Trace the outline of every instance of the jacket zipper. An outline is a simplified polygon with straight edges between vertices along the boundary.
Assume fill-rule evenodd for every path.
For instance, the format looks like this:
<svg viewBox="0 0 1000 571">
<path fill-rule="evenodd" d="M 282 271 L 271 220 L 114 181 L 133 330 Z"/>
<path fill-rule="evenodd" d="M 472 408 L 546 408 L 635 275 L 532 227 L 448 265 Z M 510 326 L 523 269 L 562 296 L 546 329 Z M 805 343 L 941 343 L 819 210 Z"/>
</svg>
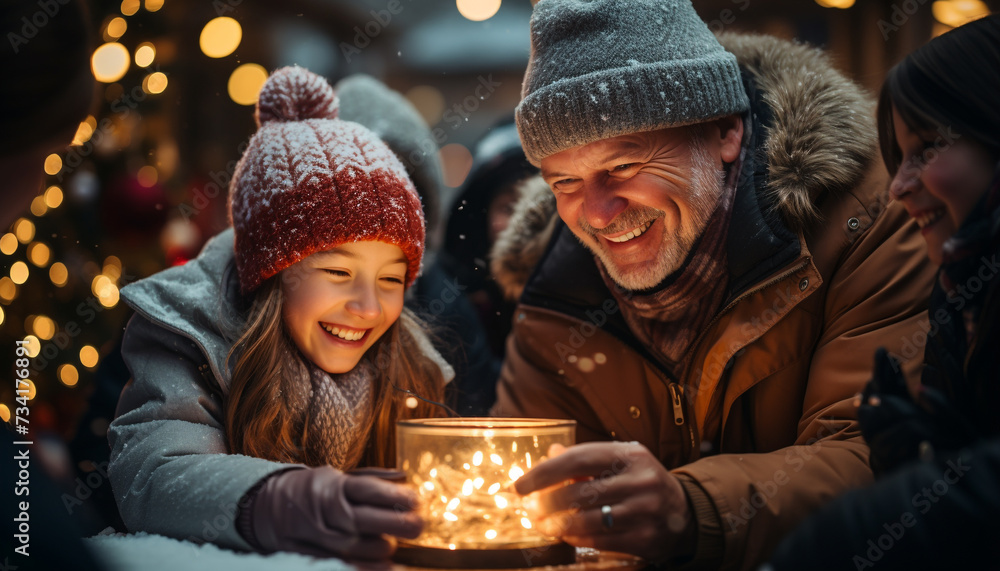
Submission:
<svg viewBox="0 0 1000 571">
<path fill-rule="evenodd" d="M 713 325 L 726 313 L 738 303 L 746 298 L 783 280 L 799 271 L 808 265 L 810 258 L 806 257 L 795 266 L 769 280 L 743 292 L 729 303 L 724 309 L 715 315 L 692 345 L 692 347 L 698 347 Z M 668 386 L 670 391 L 675 425 L 680 426 L 685 424 L 683 396 L 684 387 L 676 382 L 671 382 Z M 696 448 L 694 431 L 691 423 L 687 423 L 690 442 L 689 460 L 693 460 Z"/>
<path fill-rule="evenodd" d="M 686 421 L 684 412 L 685 404 L 683 399 L 684 389 L 678 382 L 672 382 L 667 386 L 671 395 L 671 401 L 675 425 L 681 427 L 687 424 L 687 432 L 689 437 L 690 447 L 688 455 L 689 462 L 693 457 L 695 446 L 695 437 L 693 427 Z"/>
</svg>

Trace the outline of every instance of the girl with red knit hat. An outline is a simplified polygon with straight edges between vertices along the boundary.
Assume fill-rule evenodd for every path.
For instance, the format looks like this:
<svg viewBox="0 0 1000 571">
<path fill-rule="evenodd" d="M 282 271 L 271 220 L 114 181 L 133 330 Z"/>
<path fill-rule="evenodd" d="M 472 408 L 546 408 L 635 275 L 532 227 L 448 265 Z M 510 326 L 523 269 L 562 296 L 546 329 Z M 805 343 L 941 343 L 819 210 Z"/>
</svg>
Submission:
<svg viewBox="0 0 1000 571">
<path fill-rule="evenodd" d="M 213 238 L 195 260 L 124 287 L 120 294 L 136 313 L 126 329 L 122 352 L 133 378 L 123 392 L 109 434 L 112 451 L 109 472 L 123 520 L 130 529 L 241 549 L 296 551 L 312 555 L 370 559 L 385 558 L 393 551 L 388 536 L 415 537 L 422 529 L 412 491 L 379 477 L 347 472 L 359 466 L 382 467 L 394 465 L 394 424 L 401 418 L 439 416 L 439 408 L 419 400 L 415 409 L 403 405 L 408 392 L 438 402 L 453 371 L 433 348 L 420 322 L 402 306 L 404 293 L 419 273 L 426 234 L 420 200 L 401 163 L 383 142 L 361 125 L 338 119 L 336 94 L 324 79 L 299 67 L 276 70 L 262 89 L 257 107 L 258 130 L 236 168 L 230 190 L 231 228 Z"/>
</svg>

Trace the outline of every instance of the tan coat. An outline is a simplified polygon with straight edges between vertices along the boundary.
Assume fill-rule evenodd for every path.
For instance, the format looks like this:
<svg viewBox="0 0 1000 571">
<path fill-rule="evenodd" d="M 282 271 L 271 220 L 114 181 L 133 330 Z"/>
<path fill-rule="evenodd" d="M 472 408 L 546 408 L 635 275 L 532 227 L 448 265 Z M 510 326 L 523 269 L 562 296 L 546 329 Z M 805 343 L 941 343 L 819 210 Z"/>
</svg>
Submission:
<svg viewBox="0 0 1000 571">
<path fill-rule="evenodd" d="M 613 326 L 618 310 L 609 292 L 582 292 L 573 299 L 549 302 L 531 292 L 533 286 L 557 260 L 549 254 L 541 262 L 516 313 L 494 411 L 496 415 L 573 418 L 578 421 L 578 441 L 611 440 L 639 441 L 679 476 L 694 505 L 699 527 L 699 561 L 729 568 L 755 568 L 795 524 L 838 493 L 871 482 L 867 448 L 861 438 L 852 400 L 870 377 L 875 349 L 882 346 L 898 354 L 912 341 L 925 310 L 934 274 L 915 224 L 896 203 L 885 204 L 887 177 L 876 156 L 870 99 L 831 68 L 818 51 L 766 37 L 730 35 L 720 38 L 752 78 L 754 113 L 770 112 L 774 123 L 763 130 L 758 150 L 766 158 L 769 185 L 757 191 L 775 208 L 797 253 L 752 283 L 742 284 L 693 344 L 691 361 L 674 380 Z M 520 256 L 553 232 L 552 199 L 537 193 L 527 197 L 493 256 L 507 291 L 520 292 L 537 261 Z M 737 210 L 734 218 L 752 214 Z"/>
</svg>

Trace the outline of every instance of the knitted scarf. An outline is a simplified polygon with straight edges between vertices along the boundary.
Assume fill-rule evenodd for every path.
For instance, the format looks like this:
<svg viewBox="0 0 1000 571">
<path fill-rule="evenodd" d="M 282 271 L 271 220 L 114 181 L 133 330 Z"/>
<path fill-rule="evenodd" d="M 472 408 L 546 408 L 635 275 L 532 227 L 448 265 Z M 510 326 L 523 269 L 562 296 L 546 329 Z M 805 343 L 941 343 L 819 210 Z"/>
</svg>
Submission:
<svg viewBox="0 0 1000 571">
<path fill-rule="evenodd" d="M 678 375 L 683 364 L 685 353 L 703 327 L 711 318 L 723 300 L 727 284 L 727 266 L 726 239 L 739 175 L 746 150 L 746 146 L 728 171 L 718 203 L 703 231 L 682 266 L 653 289 L 639 292 L 625 290 L 613 282 L 600 262 L 597 263 L 606 284 L 614 296 L 632 333 L 665 366 Z"/>
<path fill-rule="evenodd" d="M 339 374 L 329 374 L 305 359 L 295 350 L 287 360 L 287 374 L 291 376 L 285 387 L 291 387 L 291 394 L 286 397 L 296 415 L 294 424 L 304 436 L 300 444 L 303 461 L 310 465 L 328 464 L 340 470 L 347 470 L 357 466 L 364 452 L 373 415 L 375 370 L 372 364 L 364 357 L 350 372 Z"/>
</svg>

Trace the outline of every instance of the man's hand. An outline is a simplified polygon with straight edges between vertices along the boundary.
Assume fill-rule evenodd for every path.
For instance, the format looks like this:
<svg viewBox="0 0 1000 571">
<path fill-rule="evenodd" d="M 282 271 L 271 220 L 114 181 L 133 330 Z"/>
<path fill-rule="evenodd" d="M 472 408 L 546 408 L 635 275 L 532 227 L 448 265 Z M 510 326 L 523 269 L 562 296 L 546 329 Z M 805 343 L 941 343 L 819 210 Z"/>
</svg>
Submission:
<svg viewBox="0 0 1000 571">
<path fill-rule="evenodd" d="M 554 445 L 550 451 L 550 459 L 535 467 L 516 482 L 515 489 L 523 495 L 537 492 L 534 520 L 543 533 L 561 538 L 572 545 L 634 554 L 654 562 L 693 554 L 695 527 L 682 486 L 646 448 L 637 443 L 601 442 L 580 444 L 569 448 Z"/>
</svg>

